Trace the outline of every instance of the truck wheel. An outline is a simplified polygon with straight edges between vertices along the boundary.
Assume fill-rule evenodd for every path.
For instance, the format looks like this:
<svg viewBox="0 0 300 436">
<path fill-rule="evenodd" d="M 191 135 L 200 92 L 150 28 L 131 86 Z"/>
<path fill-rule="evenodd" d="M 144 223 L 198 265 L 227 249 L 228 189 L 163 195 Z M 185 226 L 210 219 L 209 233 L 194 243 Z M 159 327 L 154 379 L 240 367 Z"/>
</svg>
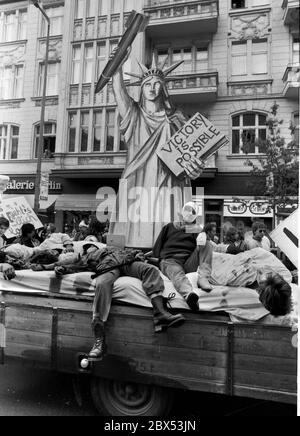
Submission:
<svg viewBox="0 0 300 436">
<path fill-rule="evenodd" d="M 158 387 L 150 385 L 146 385 L 95 378 L 91 379 L 91 392 L 94 404 L 98 412 L 103 416 L 167 416 L 172 407 L 173 399 L 172 401 L 171 391 Z"/>
</svg>

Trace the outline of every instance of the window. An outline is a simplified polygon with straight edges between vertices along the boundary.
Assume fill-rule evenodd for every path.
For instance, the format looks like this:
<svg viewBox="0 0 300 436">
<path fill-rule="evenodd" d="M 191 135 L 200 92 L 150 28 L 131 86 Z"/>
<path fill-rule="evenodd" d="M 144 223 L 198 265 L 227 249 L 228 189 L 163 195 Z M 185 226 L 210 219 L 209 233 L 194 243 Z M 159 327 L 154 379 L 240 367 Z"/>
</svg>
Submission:
<svg viewBox="0 0 300 436">
<path fill-rule="evenodd" d="M 83 112 L 81 113 L 80 136 L 80 151 L 82 152 L 86 152 L 88 151 L 88 147 L 89 127 L 89 113 L 87 112 Z"/>
<path fill-rule="evenodd" d="M 5 125 L 0 125 L 0 160 L 11 159 L 17 159 L 18 157 L 19 134 L 19 127 L 15 125 L 7 124 L 3 124 Z"/>
<path fill-rule="evenodd" d="M 46 12 L 50 19 L 50 35 L 52 36 L 57 35 L 61 35 L 63 32 L 63 22 L 64 10 L 64 6 L 58 6 L 56 7 L 48 8 L 47 7 Z M 43 17 L 42 26 L 42 36 L 45 37 L 47 36 L 47 23 L 45 19 Z"/>
<path fill-rule="evenodd" d="M 256 154 L 263 154 L 265 151 L 265 143 L 267 136 L 266 115 L 253 112 L 249 112 L 238 115 L 232 117 L 232 154 L 243 154 L 247 153 Z"/>
<path fill-rule="evenodd" d="M 114 14 L 120 12 L 120 11 L 122 7 L 121 0 L 111 0 L 111 14 Z"/>
<path fill-rule="evenodd" d="M 299 64 L 300 60 L 299 59 L 299 52 L 300 48 L 299 41 L 299 37 L 295 37 L 293 38 L 292 61 L 293 65 L 295 65 Z"/>
<path fill-rule="evenodd" d="M 232 9 L 234 9 L 245 8 L 245 0 L 232 0 Z"/>
<path fill-rule="evenodd" d="M 102 72 L 105 66 L 106 62 L 106 43 L 104 42 L 99 42 L 97 46 L 97 76 L 100 77 L 100 75 Z"/>
<path fill-rule="evenodd" d="M 81 52 L 81 47 L 79 46 L 74 46 L 73 49 L 72 69 L 72 84 L 78 84 L 80 80 L 80 72 Z"/>
<path fill-rule="evenodd" d="M 98 16 L 102 16 L 107 14 L 107 4 L 108 4 L 107 0 L 97 0 L 99 1 L 99 5 Z"/>
<path fill-rule="evenodd" d="M 196 51 L 196 71 L 207 71 L 208 69 L 208 49 L 206 48 L 197 48 Z"/>
<path fill-rule="evenodd" d="M 5 12 L 0 13 L 0 42 L 8 42 L 13 41 L 22 40 L 26 39 L 27 21 L 27 10 L 17 10 L 13 11 Z"/>
<path fill-rule="evenodd" d="M 22 98 L 23 94 L 23 72 L 24 68 L 23 65 L 8 65 L 0 68 L 0 99 L 5 100 Z"/>
<path fill-rule="evenodd" d="M 134 8 L 134 0 L 124 0 L 124 10 L 125 12 L 129 12 L 133 10 Z"/>
<path fill-rule="evenodd" d="M 181 48 L 159 49 L 155 50 L 158 61 L 161 65 L 165 62 L 167 66 L 176 62 L 185 61 L 181 65 L 174 70 L 173 74 L 176 75 L 180 74 L 198 72 L 207 71 L 208 67 L 208 47 L 198 47 L 193 46 L 189 47 Z"/>
<path fill-rule="evenodd" d="M 54 158 L 55 149 L 56 145 L 56 123 L 45 123 L 44 128 L 44 132 L 43 136 L 44 140 L 43 149 L 43 158 L 45 159 L 49 159 Z M 35 152 L 34 157 L 37 158 L 38 156 L 38 149 L 40 134 L 40 125 L 35 126 Z"/>
<path fill-rule="evenodd" d="M 58 89 L 60 70 L 60 62 L 55 62 L 57 63 L 48 63 L 47 80 L 46 95 L 49 96 L 58 95 Z M 44 72 L 45 68 L 44 64 L 40 64 L 39 73 L 39 81 L 38 94 L 40 97 L 43 93 Z"/>
<path fill-rule="evenodd" d="M 89 45 L 85 45 L 84 52 L 84 63 L 83 82 L 86 83 L 90 83 L 92 82 L 93 74 L 93 65 L 94 61 L 93 50 L 93 46 L 94 45 L 90 44 Z"/>
<path fill-rule="evenodd" d="M 233 42 L 232 45 L 232 75 L 246 75 L 247 73 L 247 42 L 242 41 L 244 42 Z"/>
<path fill-rule="evenodd" d="M 102 127 L 101 129 L 102 123 L 102 111 L 96 111 L 94 112 L 94 116 L 93 131 L 94 129 L 93 150 L 95 152 L 100 152 L 101 148 L 101 143 Z"/>
<path fill-rule="evenodd" d="M 77 118 L 77 114 L 75 113 L 70 113 L 69 116 L 69 141 L 68 148 L 69 152 L 75 152 L 76 144 L 76 138 Z"/>
<path fill-rule="evenodd" d="M 268 70 L 267 65 L 268 51 L 267 44 L 267 40 L 257 40 L 252 41 L 252 59 L 251 57 L 252 64 L 252 74 L 266 74 Z"/>
<path fill-rule="evenodd" d="M 244 41 L 232 42 L 231 51 L 231 75 L 234 76 L 250 76 L 250 77 L 262 74 L 268 74 L 268 43 L 266 39 L 261 39 L 259 40 L 253 40 Z"/>
<path fill-rule="evenodd" d="M 114 149 L 115 126 L 115 112 L 114 110 L 110 110 L 106 112 L 106 133 L 107 131 L 106 138 L 106 151 L 113 151 Z"/>
<path fill-rule="evenodd" d="M 111 36 L 115 36 L 120 34 L 121 33 L 120 28 L 120 16 L 118 15 L 111 17 Z"/>
<path fill-rule="evenodd" d="M 87 17 L 95 17 L 96 15 L 97 0 L 87 0 Z"/>
<path fill-rule="evenodd" d="M 231 3 L 232 10 L 233 9 L 237 9 L 249 7 L 256 7 L 265 6 L 270 4 L 270 0 L 232 0 Z"/>
<path fill-rule="evenodd" d="M 85 0 L 76 0 L 75 17 L 76 19 L 80 19 L 84 18 L 84 12 L 85 4 Z"/>
</svg>

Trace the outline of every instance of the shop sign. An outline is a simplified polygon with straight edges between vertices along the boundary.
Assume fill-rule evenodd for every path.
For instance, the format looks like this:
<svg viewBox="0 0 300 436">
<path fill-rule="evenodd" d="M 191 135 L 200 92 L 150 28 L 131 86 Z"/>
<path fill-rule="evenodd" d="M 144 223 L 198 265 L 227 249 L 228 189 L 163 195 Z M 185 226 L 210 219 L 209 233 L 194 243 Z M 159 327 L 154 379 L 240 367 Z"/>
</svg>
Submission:
<svg viewBox="0 0 300 436">
<path fill-rule="evenodd" d="M 7 188 L 6 192 L 9 193 L 9 191 L 14 191 L 18 192 L 23 191 L 34 191 L 35 189 L 35 184 L 34 180 L 27 179 L 25 180 L 11 179 L 7 186 Z M 62 184 L 53 180 L 49 180 L 48 184 L 49 190 L 50 191 L 61 191 L 62 189 Z"/>
<path fill-rule="evenodd" d="M 235 200 L 237 201 L 231 200 L 233 201 L 224 201 L 224 216 L 231 217 L 253 217 L 273 218 L 273 212 L 271 206 L 268 201 L 259 200 L 242 201 L 244 200 Z"/>
</svg>

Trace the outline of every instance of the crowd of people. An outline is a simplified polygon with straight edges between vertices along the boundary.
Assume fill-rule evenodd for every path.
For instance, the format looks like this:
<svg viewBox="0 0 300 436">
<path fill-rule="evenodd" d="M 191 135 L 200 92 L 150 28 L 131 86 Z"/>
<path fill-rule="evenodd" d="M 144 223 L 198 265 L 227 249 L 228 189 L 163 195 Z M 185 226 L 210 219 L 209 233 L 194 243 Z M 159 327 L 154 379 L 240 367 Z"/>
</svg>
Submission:
<svg viewBox="0 0 300 436">
<path fill-rule="evenodd" d="M 161 272 L 171 281 L 175 289 L 185 300 L 190 309 L 194 311 L 199 311 L 199 294 L 193 287 L 186 274 L 197 273 L 197 289 L 210 293 L 215 285 L 246 287 L 251 287 L 257 291 L 261 302 L 269 312 L 275 316 L 286 315 L 291 309 L 291 287 L 276 270 L 268 267 L 268 256 L 274 256 L 270 252 L 271 246 L 264 224 L 256 221 L 252 227 L 252 234 L 246 238 L 233 227 L 227 229 L 223 243 L 218 243 L 216 223 L 210 223 L 194 234 L 190 229 L 197 221 L 197 207 L 193 202 L 184 206 L 181 216 L 181 222 L 172 222 L 164 226 L 154 245 L 152 252 L 146 254 L 139 250 L 113 248 L 98 244 L 106 242 L 108 228 L 99 223 L 96 218 L 85 218 L 79 223 L 78 230 L 74 232 L 67 224 L 63 233 L 58 233 L 54 224 L 48 224 L 38 233 L 32 224 L 24 224 L 21 228 L 19 237 L 9 241 L 5 236 L 10 224 L 6 218 L 0 218 L 0 270 L 6 280 L 12 280 L 18 270 L 29 269 L 36 271 L 54 271 L 57 277 L 80 272 L 91 272 L 96 280 L 92 324 L 95 337 L 95 342 L 89 356 L 91 360 L 101 360 L 106 353 L 105 326 L 109 316 L 112 299 L 114 282 L 121 276 L 133 277 L 141 280 L 143 289 L 152 304 L 155 331 L 159 332 L 168 328 L 181 325 L 185 320 L 181 313 L 172 314 L 163 295 L 165 287 Z M 213 252 L 234 255 L 238 260 L 238 268 L 231 272 L 232 263 L 224 263 L 224 274 L 213 274 Z M 245 252 L 255 252 L 255 250 L 266 250 L 266 264 L 258 268 L 255 262 L 249 263 L 251 255 L 242 257 Z M 83 241 L 81 253 L 74 250 L 74 244 L 79 241 Z"/>
</svg>

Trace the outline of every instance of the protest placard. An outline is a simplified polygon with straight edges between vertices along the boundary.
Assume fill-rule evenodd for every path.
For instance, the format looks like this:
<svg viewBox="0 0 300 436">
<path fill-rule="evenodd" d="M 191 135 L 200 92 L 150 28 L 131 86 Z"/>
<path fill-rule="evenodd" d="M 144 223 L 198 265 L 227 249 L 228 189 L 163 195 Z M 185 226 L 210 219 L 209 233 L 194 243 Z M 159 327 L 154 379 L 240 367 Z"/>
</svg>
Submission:
<svg viewBox="0 0 300 436">
<path fill-rule="evenodd" d="M 280 249 L 290 260 L 297 268 L 298 264 L 298 259 L 299 237 L 299 230 L 298 226 L 299 220 L 299 208 L 289 216 L 289 217 L 280 223 L 273 232 L 270 233 L 270 236 L 275 243 Z"/>
<path fill-rule="evenodd" d="M 4 217 L 8 219 L 10 223 L 10 227 L 6 233 L 6 237 L 10 238 L 15 237 L 19 235 L 19 231 L 23 224 L 32 223 L 36 229 L 43 227 L 41 222 L 37 216 L 24 197 L 17 197 L 15 198 L 2 200 L 0 207 L 0 217 Z"/>
<path fill-rule="evenodd" d="M 184 171 L 184 163 L 190 161 L 192 157 L 206 161 L 222 147 L 229 144 L 228 138 L 219 131 L 212 123 L 199 113 L 197 113 L 164 145 L 156 152 L 160 158 L 178 178 Z"/>
</svg>

